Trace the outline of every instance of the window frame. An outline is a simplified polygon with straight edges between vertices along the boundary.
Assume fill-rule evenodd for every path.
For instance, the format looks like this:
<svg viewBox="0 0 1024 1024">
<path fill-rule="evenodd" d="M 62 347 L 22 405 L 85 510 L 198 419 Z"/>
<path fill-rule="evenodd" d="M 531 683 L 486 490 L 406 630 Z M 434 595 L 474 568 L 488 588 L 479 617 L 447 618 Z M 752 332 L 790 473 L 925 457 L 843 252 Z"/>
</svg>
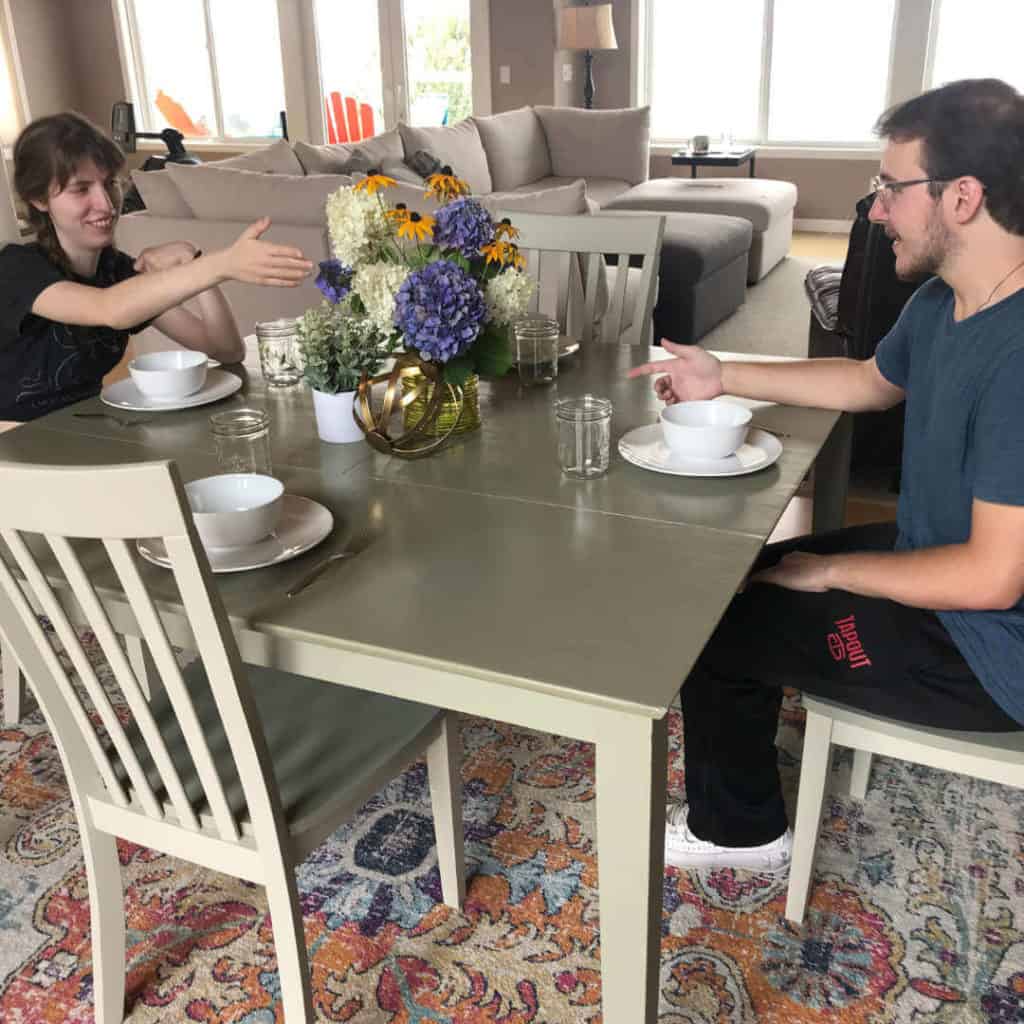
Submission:
<svg viewBox="0 0 1024 1024">
<path fill-rule="evenodd" d="M 942 0 L 895 0 L 889 52 L 885 107 L 889 107 L 921 92 L 929 82 Z M 775 0 L 764 0 L 764 25 L 762 31 L 762 55 L 757 138 L 736 140 L 757 147 L 759 156 L 780 157 L 846 158 L 853 159 L 873 156 L 881 151 L 881 143 L 875 140 L 826 141 L 809 139 L 773 139 L 768 137 L 768 116 L 770 96 L 771 36 L 774 24 Z M 631 102 L 635 105 L 650 104 L 652 92 L 653 0 L 635 0 L 633 14 L 632 62 L 635 70 L 631 84 Z M 684 139 L 658 138 L 651 139 L 651 151 L 656 154 L 668 154 L 679 148 Z"/>
<path fill-rule="evenodd" d="M 324 144 L 327 137 L 321 93 L 321 65 L 316 28 L 314 0 L 276 0 L 289 139 Z M 406 114 L 408 96 L 404 66 L 404 35 L 401 0 L 365 0 L 379 4 L 381 21 L 381 56 L 385 81 L 383 118 L 385 128 L 393 128 Z M 125 95 L 145 114 L 145 125 L 140 116 L 140 128 L 148 131 L 151 117 L 133 0 L 112 0 Z M 485 115 L 492 112 L 489 0 L 470 0 L 470 29 L 474 114 Z M 237 149 L 266 146 L 274 138 L 218 136 L 187 140 L 190 149 Z M 216 66 L 216 50 L 211 29 L 209 0 L 203 1 L 218 131 L 224 122 Z M 140 140 L 139 148 L 163 149 L 160 143 L 148 146 L 147 140 Z"/>
<path fill-rule="evenodd" d="M 138 126 L 143 131 L 158 131 L 153 110 L 148 98 L 148 86 L 141 49 L 140 36 L 134 0 L 112 0 L 113 10 L 125 92 L 135 106 Z M 213 111 L 216 130 L 208 137 L 188 137 L 187 145 L 196 148 L 226 148 L 262 147 L 276 140 L 279 136 L 231 136 L 223 133 L 224 116 L 217 64 L 217 54 L 210 0 L 201 0 L 210 71 Z M 283 36 L 282 7 L 288 0 L 276 0 L 279 36 L 281 46 L 282 72 L 285 88 L 285 110 L 288 110 L 287 56 Z M 144 140 L 140 140 L 138 148 L 147 148 Z M 162 144 L 156 144 L 151 148 L 162 149 Z"/>
</svg>

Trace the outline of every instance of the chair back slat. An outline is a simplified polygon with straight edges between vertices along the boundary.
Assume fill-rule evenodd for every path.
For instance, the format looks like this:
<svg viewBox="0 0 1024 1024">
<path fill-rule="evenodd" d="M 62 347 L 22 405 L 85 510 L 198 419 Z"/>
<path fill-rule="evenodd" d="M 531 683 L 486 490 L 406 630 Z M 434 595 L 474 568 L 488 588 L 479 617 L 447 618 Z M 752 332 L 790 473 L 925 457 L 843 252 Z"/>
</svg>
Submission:
<svg viewBox="0 0 1024 1024">
<path fill-rule="evenodd" d="M 648 342 L 652 333 L 652 318 L 665 216 L 650 214 L 619 213 L 595 216 L 531 214 L 497 209 L 491 214 L 497 219 L 508 217 L 519 232 L 518 244 L 530 264 L 539 252 L 577 253 L 584 271 L 581 288 L 568 269 L 562 276 L 557 309 L 566 308 L 567 316 L 558 320 L 566 333 L 589 342 L 601 292 L 607 287 L 603 255 L 617 256 L 615 281 L 610 293 L 608 307 L 602 314 L 601 335 L 603 341 L 636 345 Z M 631 302 L 627 286 L 631 256 L 640 259 L 639 281 Z M 577 326 L 575 319 L 581 315 L 586 322 Z M 569 331 L 567 320 L 573 323 L 573 330 Z M 543 287 L 547 283 L 542 275 L 540 282 Z M 623 333 L 622 326 L 627 323 L 629 328 Z"/>
<path fill-rule="evenodd" d="M 178 662 L 159 616 L 126 544 L 119 540 L 105 540 L 104 545 L 135 615 L 183 734 L 206 800 L 210 807 L 221 839 L 236 840 L 240 833 L 230 809 L 192 700 L 184 681 Z M 166 546 L 173 538 L 164 538 Z M 182 595 L 191 614 L 186 596 Z"/>
<path fill-rule="evenodd" d="M 94 670 L 90 660 L 82 647 L 78 634 L 71 624 L 46 580 L 42 577 L 42 583 L 37 590 L 37 595 L 44 610 L 50 617 L 56 633 L 69 656 L 102 722 L 117 755 L 146 813 L 152 817 L 162 817 L 161 809 L 133 745 Z M 96 607 L 98 601 L 77 557 L 66 539 L 61 537 L 46 537 L 74 597 L 82 608 L 89 626 L 95 634 L 98 625 L 90 613 L 89 606 Z"/>
<path fill-rule="evenodd" d="M 95 770 L 111 799 L 118 807 L 127 807 L 129 803 L 128 795 L 117 777 L 78 693 L 75 689 L 19 584 L 3 559 L 0 559 L 0 583 L 34 643 L 36 650 L 80 733 Z M 25 579 L 27 588 L 38 597 L 40 589 L 49 590 L 49 586 L 20 535 L 9 529 L 1 529 L 0 533 Z M 24 661 L 23 651 L 18 660 Z M 35 684 L 40 684 L 33 673 Z"/>
<path fill-rule="evenodd" d="M 50 542 L 66 578 L 96 637 L 111 669 L 119 689 L 148 748 L 161 783 L 170 800 L 180 823 L 194 830 L 199 828 L 198 820 L 187 798 L 181 778 L 171 759 L 164 739 L 155 720 L 146 695 L 124 652 L 100 600 L 66 539 L 53 537 Z M 163 815 L 148 784 L 140 785 L 133 776 L 132 781 L 148 815 L 160 819 Z"/>
</svg>

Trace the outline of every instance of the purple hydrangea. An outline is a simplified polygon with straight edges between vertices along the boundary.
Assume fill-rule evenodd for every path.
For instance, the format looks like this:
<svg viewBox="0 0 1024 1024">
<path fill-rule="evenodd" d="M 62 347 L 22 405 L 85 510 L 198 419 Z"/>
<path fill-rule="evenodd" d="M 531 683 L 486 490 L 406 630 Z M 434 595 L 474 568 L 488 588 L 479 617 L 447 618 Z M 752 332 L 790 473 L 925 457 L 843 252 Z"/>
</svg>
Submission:
<svg viewBox="0 0 1024 1024">
<path fill-rule="evenodd" d="M 475 279 L 456 264 L 446 260 L 438 260 L 410 273 L 399 289 L 396 297 L 394 323 L 403 332 L 406 349 L 418 349 L 424 358 L 443 363 L 464 353 L 476 340 L 487 313 L 485 299 Z"/>
<path fill-rule="evenodd" d="M 440 207 L 437 212 L 433 235 L 434 243 L 442 248 L 458 250 L 467 259 L 479 257 L 481 248 L 494 240 L 494 225 L 487 211 L 475 200 L 468 198 L 460 198 Z"/>
<path fill-rule="evenodd" d="M 336 259 L 330 259 L 319 263 L 319 273 L 315 280 L 315 284 L 327 300 L 333 304 L 339 303 L 349 294 L 354 270 Z"/>
</svg>

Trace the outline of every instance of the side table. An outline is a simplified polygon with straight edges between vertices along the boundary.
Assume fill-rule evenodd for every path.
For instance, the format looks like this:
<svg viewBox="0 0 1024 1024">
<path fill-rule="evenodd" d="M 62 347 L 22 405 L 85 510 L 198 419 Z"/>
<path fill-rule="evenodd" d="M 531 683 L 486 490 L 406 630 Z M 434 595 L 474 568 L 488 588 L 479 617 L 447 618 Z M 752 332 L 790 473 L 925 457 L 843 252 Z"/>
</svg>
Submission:
<svg viewBox="0 0 1024 1024">
<path fill-rule="evenodd" d="M 752 179 L 755 175 L 756 146 L 743 149 L 726 152 L 720 151 L 714 151 L 698 154 L 688 150 L 680 150 L 672 154 L 671 161 L 673 166 L 688 165 L 691 170 L 691 178 L 696 178 L 697 166 L 722 167 L 739 167 L 749 162 L 749 175 Z"/>
</svg>

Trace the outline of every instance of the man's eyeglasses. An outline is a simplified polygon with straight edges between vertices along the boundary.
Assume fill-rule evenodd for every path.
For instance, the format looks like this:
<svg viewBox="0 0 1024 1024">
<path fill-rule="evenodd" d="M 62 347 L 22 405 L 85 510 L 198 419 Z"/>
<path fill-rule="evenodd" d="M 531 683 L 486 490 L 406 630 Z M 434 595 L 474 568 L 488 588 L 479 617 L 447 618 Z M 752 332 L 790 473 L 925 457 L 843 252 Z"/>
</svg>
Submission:
<svg viewBox="0 0 1024 1024">
<path fill-rule="evenodd" d="M 909 187 L 921 184 L 934 183 L 945 183 L 952 179 L 923 178 L 898 181 L 883 181 L 880 176 L 874 176 L 870 181 L 871 195 L 879 200 L 883 208 L 887 211 L 891 208 L 897 197 L 902 194 L 903 190 Z"/>
</svg>

